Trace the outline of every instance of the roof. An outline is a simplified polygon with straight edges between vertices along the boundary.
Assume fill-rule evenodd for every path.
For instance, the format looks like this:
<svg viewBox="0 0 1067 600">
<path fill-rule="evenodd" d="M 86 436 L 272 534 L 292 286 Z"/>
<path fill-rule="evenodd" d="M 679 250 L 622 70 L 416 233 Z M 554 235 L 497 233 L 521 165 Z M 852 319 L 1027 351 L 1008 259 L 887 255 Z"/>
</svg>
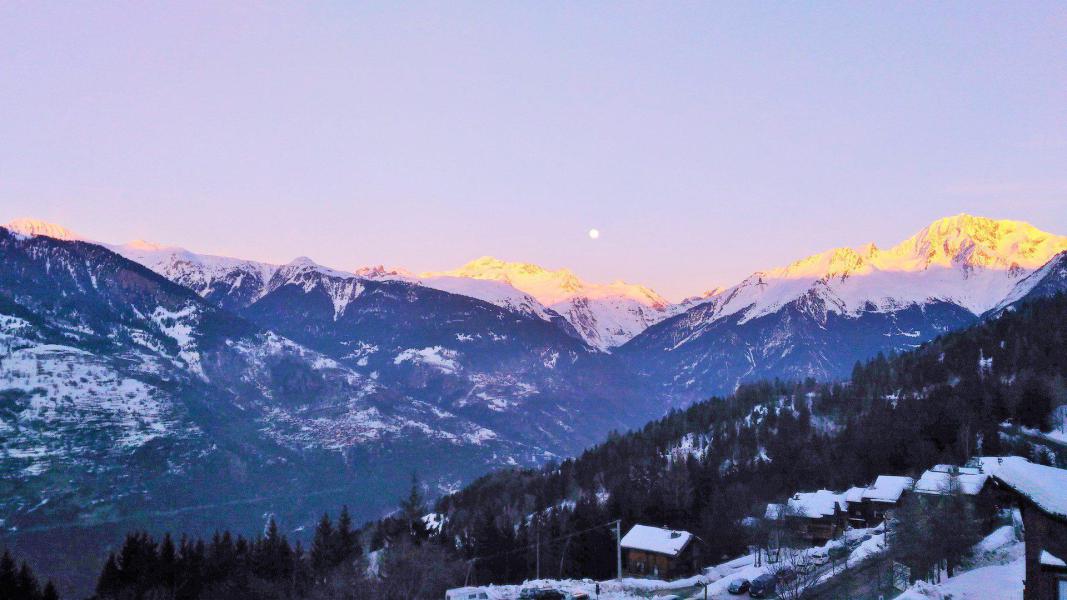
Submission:
<svg viewBox="0 0 1067 600">
<path fill-rule="evenodd" d="M 994 477 L 1026 498 L 1044 512 L 1056 517 L 1067 520 L 1067 470 L 1032 463 L 1021 457 L 1008 457 L 1003 460 L 993 474 Z"/>
<path fill-rule="evenodd" d="M 844 498 L 847 503 L 858 503 L 862 501 L 865 490 L 865 488 L 861 487 L 852 487 L 843 494 Z"/>
<path fill-rule="evenodd" d="M 914 481 L 911 477 L 899 476 L 880 475 L 873 484 L 864 490 L 863 499 L 884 502 L 897 502 L 904 491 L 911 487 Z"/>
<path fill-rule="evenodd" d="M 767 506 L 765 513 L 765 519 L 776 520 L 782 517 L 785 511 L 785 507 L 783 504 L 769 503 Z"/>
<path fill-rule="evenodd" d="M 820 490 L 815 492 L 805 493 L 798 493 L 788 500 L 789 515 L 817 518 L 834 515 L 836 508 L 844 508 L 844 501 L 841 495 L 827 490 Z"/>
<path fill-rule="evenodd" d="M 624 548 L 640 550 L 671 556 L 676 556 L 686 547 L 693 537 L 691 533 L 684 531 L 667 529 L 637 524 L 621 539 L 621 546 Z"/>
<path fill-rule="evenodd" d="M 1053 555 L 1045 550 L 1042 550 L 1040 556 L 1039 563 L 1043 566 L 1062 568 L 1067 568 L 1067 562 Z"/>
<path fill-rule="evenodd" d="M 968 466 L 976 468 L 980 472 L 992 475 L 998 470 L 1005 460 L 1011 460 L 1019 457 L 1008 456 L 1004 457 L 974 457 L 968 462 Z"/>
<path fill-rule="evenodd" d="M 944 464 L 938 464 L 931 468 L 930 471 L 944 473 L 973 474 L 983 474 L 983 469 L 979 466 L 960 466 Z"/>
<path fill-rule="evenodd" d="M 926 471 L 915 484 L 914 491 L 918 493 L 943 495 L 951 492 L 953 474 L 946 470 L 938 470 L 934 469 Z M 973 472 L 965 472 L 961 471 L 956 476 L 960 492 L 966 495 L 976 495 L 980 493 L 989 477 L 989 474 L 980 474 Z"/>
</svg>

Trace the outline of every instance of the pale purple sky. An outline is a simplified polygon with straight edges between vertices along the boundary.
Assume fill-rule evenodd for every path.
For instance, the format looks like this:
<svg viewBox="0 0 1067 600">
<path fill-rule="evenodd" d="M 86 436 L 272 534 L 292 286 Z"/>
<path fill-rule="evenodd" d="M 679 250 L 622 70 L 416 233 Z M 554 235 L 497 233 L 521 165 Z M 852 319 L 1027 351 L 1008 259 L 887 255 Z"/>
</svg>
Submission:
<svg viewBox="0 0 1067 600">
<path fill-rule="evenodd" d="M 207 252 L 283 262 L 302 254 L 340 269 L 385 262 L 419 271 L 451 268 L 483 254 L 573 269 L 586 279 L 642 282 L 675 299 L 833 246 L 897 242 L 936 218 L 961 212 L 1025 220 L 1055 233 L 1067 233 L 1067 6 L 1061 3 L 701 3 L 489 2 L 381 3 L 6 3 L 0 4 L 0 222 L 23 215 L 51 220 L 103 241 L 149 239 Z M 595 226 L 603 235 L 595 242 L 586 233 Z"/>
</svg>

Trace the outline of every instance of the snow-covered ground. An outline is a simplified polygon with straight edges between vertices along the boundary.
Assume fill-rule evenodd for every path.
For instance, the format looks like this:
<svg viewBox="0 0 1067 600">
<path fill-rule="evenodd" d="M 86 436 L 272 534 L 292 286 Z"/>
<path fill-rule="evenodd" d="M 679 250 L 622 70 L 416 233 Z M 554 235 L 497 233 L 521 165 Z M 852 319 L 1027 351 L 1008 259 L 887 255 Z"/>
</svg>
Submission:
<svg viewBox="0 0 1067 600">
<path fill-rule="evenodd" d="M 702 575 L 670 582 L 660 580 L 627 578 L 600 582 L 600 600 L 636 600 L 645 599 L 658 592 L 667 592 L 685 590 L 701 584 L 706 580 Z M 591 598 L 597 598 L 596 591 L 597 582 L 590 580 L 558 580 L 542 579 L 528 581 L 518 585 L 503 585 L 471 586 L 464 590 L 470 593 L 485 593 L 489 600 L 516 600 L 524 588 L 550 588 L 572 593 L 584 592 Z"/>
<path fill-rule="evenodd" d="M 1023 596 L 1023 582 L 1025 575 L 1024 544 L 1017 539 L 1013 525 L 1005 525 L 992 533 L 975 546 L 974 555 L 966 566 L 969 570 L 934 585 L 923 581 L 917 582 L 896 600 L 1021 600 Z"/>
<path fill-rule="evenodd" d="M 703 585 L 707 585 L 708 598 L 732 598 L 727 589 L 731 581 L 740 578 L 752 580 L 774 569 L 775 565 L 767 562 L 765 556 L 757 563 L 755 554 L 747 554 L 722 563 L 704 568 L 699 575 L 672 581 L 639 578 L 626 578 L 599 582 L 602 600 L 628 600 L 675 594 L 685 597 L 703 598 Z M 522 589 L 530 587 L 549 588 L 572 592 L 586 592 L 594 599 L 597 582 L 590 580 L 561 580 L 544 579 L 525 582 L 519 585 L 471 586 L 464 591 L 476 594 L 484 592 L 490 600 L 516 600 Z M 844 568 L 853 568 L 884 550 L 884 538 L 880 527 L 849 530 L 844 538 L 856 544 Z M 829 564 L 820 568 L 820 581 L 826 581 L 841 573 L 841 566 L 835 571 Z M 841 540 L 828 542 L 824 549 L 828 550 L 830 545 L 841 544 Z M 806 554 L 813 553 L 820 548 L 809 548 L 802 550 Z"/>
</svg>

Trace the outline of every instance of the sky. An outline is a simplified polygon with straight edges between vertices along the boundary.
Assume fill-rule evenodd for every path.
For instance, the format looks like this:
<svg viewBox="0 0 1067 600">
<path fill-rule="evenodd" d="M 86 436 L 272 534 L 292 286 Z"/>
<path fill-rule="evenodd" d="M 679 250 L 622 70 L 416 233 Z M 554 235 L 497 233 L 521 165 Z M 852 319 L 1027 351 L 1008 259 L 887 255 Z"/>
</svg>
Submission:
<svg viewBox="0 0 1067 600">
<path fill-rule="evenodd" d="M 305 255 L 336 269 L 381 264 L 421 271 L 449 269 L 483 255 L 571 269 L 587 280 L 641 282 L 675 299 L 832 247 L 870 242 L 889 247 L 940 217 L 962 212 L 1028 221 L 1048 231 L 1067 235 L 1067 4 L 1048 2 L 737 3 L 461 2 L 419 3 L 49 3 L 0 3 L 0 221 L 29 216 L 59 223 L 92 238 L 112 242 L 146 239 L 204 252 L 279 262 Z"/>
</svg>

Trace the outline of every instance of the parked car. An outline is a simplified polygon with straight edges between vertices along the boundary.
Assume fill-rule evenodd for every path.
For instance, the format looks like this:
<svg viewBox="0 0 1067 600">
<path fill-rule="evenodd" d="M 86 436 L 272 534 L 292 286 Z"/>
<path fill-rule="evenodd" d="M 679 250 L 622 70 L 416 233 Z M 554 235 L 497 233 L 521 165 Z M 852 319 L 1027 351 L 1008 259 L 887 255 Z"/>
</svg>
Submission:
<svg viewBox="0 0 1067 600">
<path fill-rule="evenodd" d="M 771 574 L 763 574 L 752 581 L 749 591 L 750 598 L 767 598 L 771 597 L 775 594 L 777 581 L 775 575 Z"/>
<path fill-rule="evenodd" d="M 446 592 L 446 600 L 487 600 L 488 596 L 486 592 L 481 590 L 469 588 L 459 588 Z"/>
<path fill-rule="evenodd" d="M 823 565 L 829 562 L 830 558 L 828 549 L 822 548 L 817 549 L 810 554 L 810 560 L 813 565 Z"/>
<path fill-rule="evenodd" d="M 749 589 L 751 585 L 750 580 L 743 578 L 738 578 L 731 581 L 727 589 L 730 594 L 738 595 L 746 593 Z"/>
<path fill-rule="evenodd" d="M 551 588 L 526 588 L 520 591 L 519 600 L 590 600 L 589 594 L 582 592 L 568 592 Z"/>
</svg>

